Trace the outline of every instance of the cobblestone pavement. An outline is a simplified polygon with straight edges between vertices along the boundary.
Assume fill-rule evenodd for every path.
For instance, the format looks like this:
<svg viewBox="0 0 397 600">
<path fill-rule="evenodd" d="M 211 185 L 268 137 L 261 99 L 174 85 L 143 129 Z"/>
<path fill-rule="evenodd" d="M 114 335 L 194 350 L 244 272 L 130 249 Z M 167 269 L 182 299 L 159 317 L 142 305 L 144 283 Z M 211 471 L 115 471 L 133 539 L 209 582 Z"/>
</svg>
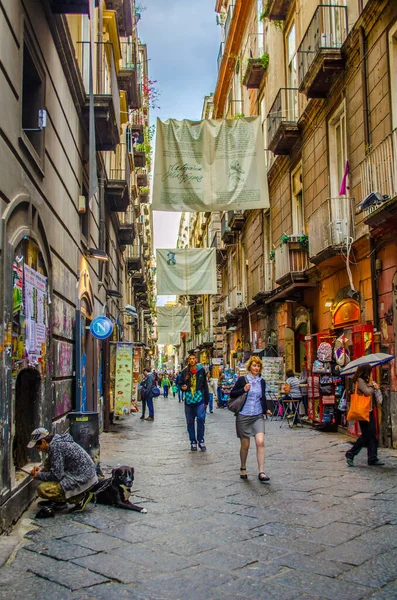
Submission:
<svg viewBox="0 0 397 600">
<path fill-rule="evenodd" d="M 0 572 L 0 599 L 75 599 L 215 600 L 228 599 L 322 600 L 397 599 L 397 450 L 379 450 L 386 467 L 367 467 L 365 452 L 360 455 L 355 468 L 347 468 L 344 458 L 349 439 L 343 435 L 320 433 L 310 428 L 290 429 L 276 421 L 267 421 L 266 445 L 267 451 L 266 470 L 271 477 L 270 486 L 258 483 L 254 451 L 249 454 L 247 482 L 239 479 L 238 441 L 234 434 L 234 416 L 228 410 L 217 410 L 207 416 L 207 453 L 191 452 L 186 433 L 183 406 L 176 399 L 159 397 L 155 403 L 156 417 L 154 422 L 146 422 L 133 415 L 116 423 L 113 432 L 101 437 L 102 465 L 105 470 L 120 464 L 132 464 L 136 470 L 134 502 L 145 505 L 148 511 L 146 515 L 92 504 L 81 515 L 58 514 L 54 520 L 34 521 L 35 506 L 25 514 L 15 531 L 26 535 Z"/>
</svg>

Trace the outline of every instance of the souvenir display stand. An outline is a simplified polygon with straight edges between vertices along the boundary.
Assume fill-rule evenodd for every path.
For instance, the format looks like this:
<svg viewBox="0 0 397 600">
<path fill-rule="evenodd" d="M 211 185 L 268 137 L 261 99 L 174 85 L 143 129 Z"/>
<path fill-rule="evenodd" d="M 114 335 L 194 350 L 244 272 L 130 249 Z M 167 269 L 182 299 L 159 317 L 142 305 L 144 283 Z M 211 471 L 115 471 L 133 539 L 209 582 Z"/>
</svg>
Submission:
<svg viewBox="0 0 397 600">
<path fill-rule="evenodd" d="M 282 386 L 285 378 L 284 373 L 284 359 L 281 357 L 263 357 L 262 360 L 263 364 L 262 377 L 266 383 L 266 395 L 268 401 L 276 401 L 282 394 Z"/>
<path fill-rule="evenodd" d="M 317 334 L 306 335 L 305 342 L 308 376 L 308 416 L 314 422 L 320 423 L 337 424 L 346 428 L 348 432 L 354 435 L 360 435 L 358 422 L 347 422 L 346 417 L 350 404 L 350 395 L 353 390 L 351 378 L 341 377 L 340 372 L 350 361 L 370 353 L 374 352 L 373 324 L 366 324 L 325 331 Z"/>
</svg>

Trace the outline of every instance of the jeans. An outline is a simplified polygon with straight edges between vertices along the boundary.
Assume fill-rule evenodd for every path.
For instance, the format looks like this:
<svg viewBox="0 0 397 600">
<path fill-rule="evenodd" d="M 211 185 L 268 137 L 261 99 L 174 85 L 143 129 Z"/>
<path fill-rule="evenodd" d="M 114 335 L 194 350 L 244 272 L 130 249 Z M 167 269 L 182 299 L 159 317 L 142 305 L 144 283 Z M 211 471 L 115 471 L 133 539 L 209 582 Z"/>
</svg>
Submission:
<svg viewBox="0 0 397 600">
<path fill-rule="evenodd" d="M 165 385 L 164 384 L 163 389 L 164 398 L 168 397 L 168 386 Z"/>
<path fill-rule="evenodd" d="M 213 412 L 213 394 L 211 393 L 209 393 L 209 408 L 210 412 Z"/>
<path fill-rule="evenodd" d="M 152 397 L 148 397 L 146 398 L 146 402 L 148 409 L 149 413 L 149 417 L 155 418 L 154 417 L 154 410 L 153 399 Z"/>
<path fill-rule="evenodd" d="M 217 386 L 217 393 L 218 405 L 221 405 L 222 401 L 222 387 Z"/>
<path fill-rule="evenodd" d="M 143 399 L 141 400 L 142 410 L 142 417 L 145 417 L 146 407 L 147 402 L 145 401 L 147 400 Z"/>
<path fill-rule="evenodd" d="M 178 387 L 178 398 L 179 402 L 183 401 L 184 397 L 184 392 L 185 391 L 181 390 L 181 386 L 180 385 L 176 386 Z"/>
<path fill-rule="evenodd" d="M 204 403 L 198 404 L 189 404 L 185 403 L 185 413 L 189 438 L 191 443 L 197 443 L 203 444 L 204 442 L 205 424 L 206 408 Z M 197 435 L 196 437 L 195 424 L 195 420 L 197 420 Z"/>
<path fill-rule="evenodd" d="M 360 452 L 363 447 L 367 447 L 368 459 L 368 464 L 374 464 L 377 460 L 377 449 L 376 426 L 374 411 L 370 411 L 370 421 L 359 421 L 360 428 L 362 434 L 353 445 L 351 449 L 346 453 L 346 457 L 353 459 Z"/>
</svg>

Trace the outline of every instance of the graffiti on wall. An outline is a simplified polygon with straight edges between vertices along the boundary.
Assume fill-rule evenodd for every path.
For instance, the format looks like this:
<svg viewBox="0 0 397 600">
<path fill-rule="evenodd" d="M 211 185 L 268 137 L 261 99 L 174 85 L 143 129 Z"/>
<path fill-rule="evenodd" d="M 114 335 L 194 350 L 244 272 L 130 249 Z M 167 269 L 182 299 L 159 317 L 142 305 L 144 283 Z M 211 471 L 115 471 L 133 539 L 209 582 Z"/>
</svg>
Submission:
<svg viewBox="0 0 397 600">
<path fill-rule="evenodd" d="M 62 381 L 58 381 L 54 382 L 54 418 L 59 417 L 71 411 L 73 406 L 72 392 L 73 388 L 73 380 L 66 380 Z"/>
<path fill-rule="evenodd" d="M 75 339 L 75 308 L 67 304 L 66 302 L 54 295 L 53 298 L 53 305 L 52 310 L 53 314 L 52 319 L 52 325 L 53 333 L 69 339 Z"/>
<path fill-rule="evenodd" d="M 74 346 L 67 342 L 62 341 L 54 340 L 54 358 L 55 376 L 62 377 L 73 376 L 73 354 Z"/>
</svg>

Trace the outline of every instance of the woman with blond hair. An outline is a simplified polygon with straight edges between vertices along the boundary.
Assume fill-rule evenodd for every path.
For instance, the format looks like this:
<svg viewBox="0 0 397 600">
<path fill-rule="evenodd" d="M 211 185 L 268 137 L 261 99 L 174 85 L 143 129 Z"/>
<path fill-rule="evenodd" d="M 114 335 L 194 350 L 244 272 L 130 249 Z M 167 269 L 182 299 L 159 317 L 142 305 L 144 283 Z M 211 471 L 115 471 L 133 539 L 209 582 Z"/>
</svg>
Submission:
<svg viewBox="0 0 397 600">
<path fill-rule="evenodd" d="M 251 437 L 255 437 L 257 463 L 258 465 L 258 479 L 260 483 L 267 483 L 270 479 L 264 471 L 265 447 L 264 448 L 265 428 L 266 400 L 266 385 L 264 380 L 261 376 L 263 364 L 260 358 L 252 355 L 246 364 L 247 376 L 239 377 L 230 393 L 230 398 L 235 398 L 247 392 L 246 399 L 241 409 L 236 415 L 236 429 L 237 437 L 240 438 L 240 459 L 241 463 L 240 474 L 240 479 L 247 479 L 246 464 Z"/>
</svg>

